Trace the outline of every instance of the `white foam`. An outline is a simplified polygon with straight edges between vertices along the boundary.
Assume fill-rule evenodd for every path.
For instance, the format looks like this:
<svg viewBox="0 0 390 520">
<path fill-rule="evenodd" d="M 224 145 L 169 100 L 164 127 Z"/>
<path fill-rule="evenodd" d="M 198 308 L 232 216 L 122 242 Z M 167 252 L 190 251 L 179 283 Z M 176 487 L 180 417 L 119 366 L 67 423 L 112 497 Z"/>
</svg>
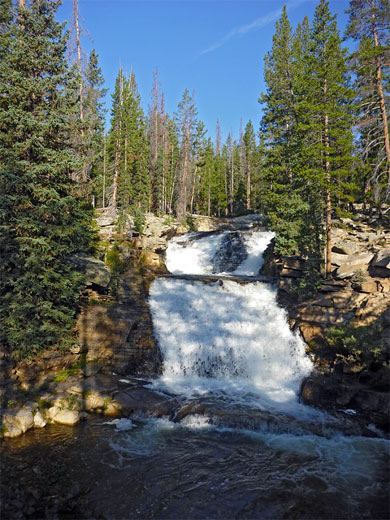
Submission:
<svg viewBox="0 0 390 520">
<path fill-rule="evenodd" d="M 218 283 L 210 285 L 179 280 L 156 279 L 151 286 L 149 302 L 156 334 L 163 356 L 163 374 L 160 381 L 168 391 L 187 393 L 187 395 L 204 394 L 210 391 L 218 391 L 255 400 L 260 394 L 267 403 L 283 403 L 295 401 L 301 379 L 312 371 L 312 364 L 305 354 L 305 345 L 299 337 L 292 333 L 287 323 L 285 311 L 277 305 L 274 288 L 260 282 L 244 285 L 225 280 L 221 287 Z"/>
<path fill-rule="evenodd" d="M 102 424 L 109 425 L 114 425 L 118 431 L 125 431 L 133 429 L 135 426 L 131 420 L 129 419 L 123 418 L 119 418 L 121 419 L 115 419 L 111 421 L 102 423 Z"/>
<path fill-rule="evenodd" d="M 193 239 L 197 235 L 192 233 L 181 237 L 176 237 L 171 240 L 168 245 L 165 262 L 168 270 L 174 274 L 211 274 L 213 266 L 212 263 L 213 256 L 220 246 L 223 238 L 223 234 L 214 235 L 200 239 Z"/>
<path fill-rule="evenodd" d="M 256 276 L 263 265 L 264 262 L 263 257 L 263 253 L 270 242 L 275 235 L 274 232 L 268 231 L 267 232 L 261 231 L 257 231 L 247 234 L 241 234 L 248 254 L 246 260 L 231 274 L 251 276 Z"/>
</svg>

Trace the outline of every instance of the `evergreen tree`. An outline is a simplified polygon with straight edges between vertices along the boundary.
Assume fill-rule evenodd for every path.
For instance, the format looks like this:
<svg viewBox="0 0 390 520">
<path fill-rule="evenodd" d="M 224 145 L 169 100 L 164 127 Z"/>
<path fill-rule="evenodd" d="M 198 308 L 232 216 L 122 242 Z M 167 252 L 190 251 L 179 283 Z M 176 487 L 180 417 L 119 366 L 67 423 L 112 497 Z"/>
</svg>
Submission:
<svg viewBox="0 0 390 520">
<path fill-rule="evenodd" d="M 120 185 L 121 198 L 124 208 L 128 203 L 133 210 L 137 208 L 143 212 L 149 210 L 150 196 L 149 157 L 149 149 L 147 137 L 147 125 L 143 110 L 141 106 L 141 98 L 139 94 L 134 72 L 131 73 L 124 86 L 123 107 L 123 131 L 124 145 L 123 162 L 124 174 L 122 177 Z"/>
<path fill-rule="evenodd" d="M 248 210 L 252 209 L 251 199 L 252 195 L 252 189 L 253 177 L 255 168 L 256 160 L 256 141 L 254 129 L 251 120 L 246 125 L 244 134 L 243 139 L 245 154 L 246 183 L 246 209 Z"/>
<path fill-rule="evenodd" d="M 385 197 L 380 193 L 384 191 L 386 197 L 390 197 L 390 148 L 389 125 L 389 104 L 390 80 L 389 75 L 390 67 L 389 63 L 390 41 L 390 0 L 351 0 L 349 12 L 350 16 L 346 35 L 359 42 L 359 47 L 353 55 L 352 68 L 356 75 L 355 87 L 359 109 L 359 118 L 358 127 L 361 136 L 360 147 L 362 157 L 368 177 L 366 184 L 366 191 L 370 191 L 370 185 L 374 185 L 375 193 L 373 197 L 376 203 Z"/>
<path fill-rule="evenodd" d="M 71 174 L 79 167 L 71 147 L 72 116 L 78 111 L 75 78 L 70 74 L 64 56 L 67 39 L 62 26 L 54 20 L 59 1 L 40 0 L 13 12 L 7 39 L 7 52 L 0 61 L 0 176 L 1 180 L 0 199 L 0 243 L 1 341 L 10 346 L 15 359 L 31 354 L 44 347 L 65 346 L 74 339 L 72 334 L 79 297 L 81 279 L 65 259 L 78 250 L 87 248 L 90 237 L 88 227 L 89 215 L 75 194 Z"/>
<path fill-rule="evenodd" d="M 130 210 L 134 212 L 137 208 L 142 211 L 149 209 L 150 197 L 149 158 L 149 149 L 147 135 L 147 127 L 136 82 L 133 71 L 127 80 L 124 76 L 121 68 L 117 77 L 113 96 L 111 126 L 108 143 L 108 154 L 111 172 L 113 172 L 111 205 L 115 207 L 120 206 L 122 211 Z"/>
<path fill-rule="evenodd" d="M 333 200 L 347 196 L 347 184 L 352 162 L 352 120 L 351 107 L 353 96 L 349 87 L 346 62 L 346 50 L 341 47 L 341 40 L 334 17 L 330 12 L 328 2 L 324 0 L 320 0 L 315 12 L 312 29 L 308 55 L 308 63 L 307 98 L 301 102 L 301 111 L 306 114 L 307 125 L 306 130 L 310 145 L 306 148 L 308 156 L 306 172 L 307 181 L 312 187 L 320 186 L 322 191 L 322 199 L 325 205 L 326 235 L 326 246 L 325 255 L 327 276 L 331 271 L 331 232 Z"/>
<path fill-rule="evenodd" d="M 180 165 L 177 189 L 176 210 L 177 219 L 181 221 L 185 219 L 190 194 L 192 178 L 192 150 L 197 112 L 194 101 L 194 96 L 189 93 L 188 89 L 186 89 L 178 106 L 178 110 L 175 116 L 175 121 L 180 137 Z"/>
<path fill-rule="evenodd" d="M 98 64 L 98 56 L 93 48 L 90 54 L 85 76 L 86 81 L 84 109 L 85 125 L 85 165 L 88 178 L 92 178 L 93 182 L 93 191 L 97 196 L 98 192 L 97 187 L 102 184 L 103 157 L 104 137 L 104 121 L 106 111 L 104 107 L 103 101 L 108 89 L 103 89 L 104 81 L 101 69 Z"/>
<path fill-rule="evenodd" d="M 302 77 L 299 71 L 305 70 L 304 57 L 302 50 L 304 44 L 301 27 L 294 37 L 285 7 L 281 19 L 276 23 L 272 49 L 265 58 L 265 79 L 268 90 L 260 97 L 260 102 L 265 104 L 261 127 L 261 138 L 264 142 L 265 163 L 264 168 L 265 185 L 264 196 L 264 209 L 269 218 L 272 229 L 276 232 L 275 251 L 280 254 L 298 254 L 301 248 L 300 241 L 304 231 L 305 213 L 307 205 L 302 196 L 301 155 L 302 144 L 298 130 L 298 102 L 301 90 L 306 87 L 301 83 Z"/>
</svg>

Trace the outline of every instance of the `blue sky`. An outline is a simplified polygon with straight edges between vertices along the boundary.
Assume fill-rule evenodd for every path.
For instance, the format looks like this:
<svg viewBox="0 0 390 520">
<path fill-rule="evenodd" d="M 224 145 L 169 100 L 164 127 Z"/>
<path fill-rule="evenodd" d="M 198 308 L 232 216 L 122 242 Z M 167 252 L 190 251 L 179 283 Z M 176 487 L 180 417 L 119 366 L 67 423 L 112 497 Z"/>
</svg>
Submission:
<svg viewBox="0 0 390 520">
<path fill-rule="evenodd" d="M 264 88 L 263 77 L 263 57 L 271 48 L 275 22 L 279 18 L 283 5 L 287 4 L 287 11 L 293 27 L 307 15 L 311 21 L 318 0 L 124 0 L 79 0 L 80 19 L 85 31 L 83 45 L 87 54 L 92 47 L 96 49 L 109 93 L 106 106 L 110 107 L 110 96 L 120 64 L 128 72 L 134 69 L 145 111 L 148 106 L 154 70 L 158 66 L 161 87 L 165 94 L 166 108 L 170 115 L 174 112 L 185 88 L 194 91 L 199 118 L 204 121 L 210 136 L 214 139 L 216 122 L 219 118 L 224 141 L 229 131 L 238 138 L 241 117 L 244 125 L 251 119 L 257 132 L 261 116 L 261 107 L 257 100 Z M 343 32 L 348 16 L 343 12 L 349 7 L 349 0 L 330 0 L 331 11 L 337 14 L 339 29 Z M 64 0 L 58 14 L 60 20 L 72 20 L 72 0 Z"/>
</svg>

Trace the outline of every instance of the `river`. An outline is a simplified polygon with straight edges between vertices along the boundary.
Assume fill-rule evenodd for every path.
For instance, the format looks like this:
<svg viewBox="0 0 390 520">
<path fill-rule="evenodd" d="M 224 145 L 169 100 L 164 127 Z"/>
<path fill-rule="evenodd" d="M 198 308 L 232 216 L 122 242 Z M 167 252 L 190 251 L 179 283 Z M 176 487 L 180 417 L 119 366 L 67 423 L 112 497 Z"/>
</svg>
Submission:
<svg viewBox="0 0 390 520">
<path fill-rule="evenodd" d="M 138 415 L 115 421 L 95 416 L 72 428 L 51 425 L 41 431 L 35 429 L 2 448 L 3 473 L 16 499 L 7 510 L 12 518 L 189 519 L 385 519 L 389 517 L 388 496 L 389 440 L 382 438 L 369 438 L 345 434 L 349 410 L 344 421 L 298 403 L 300 380 L 313 369 L 301 338 L 290 331 L 284 310 L 277 305 L 275 288 L 256 279 L 262 260 L 262 254 L 273 233 L 253 230 L 245 233 L 193 234 L 171 240 L 166 257 L 167 268 L 178 278 L 156 278 L 150 289 L 149 301 L 155 332 L 163 357 L 163 374 L 147 383 L 161 393 L 179 396 L 183 405 L 173 418 Z M 206 281 L 181 279 L 190 274 L 205 277 Z"/>
</svg>

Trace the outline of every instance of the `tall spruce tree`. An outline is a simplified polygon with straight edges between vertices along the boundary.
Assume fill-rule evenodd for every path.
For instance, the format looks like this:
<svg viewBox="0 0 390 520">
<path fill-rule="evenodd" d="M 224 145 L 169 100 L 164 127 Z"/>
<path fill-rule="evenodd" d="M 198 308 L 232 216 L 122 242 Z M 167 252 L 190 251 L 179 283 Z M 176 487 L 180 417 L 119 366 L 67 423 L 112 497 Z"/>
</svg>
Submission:
<svg viewBox="0 0 390 520">
<path fill-rule="evenodd" d="M 302 53 L 297 50 L 301 42 L 301 35 L 299 31 L 294 37 L 285 7 L 279 20 L 276 24 L 272 50 L 265 56 L 265 81 L 268 89 L 262 95 L 259 101 L 265 105 L 261 125 L 261 138 L 264 143 L 264 176 L 265 180 L 263 196 L 263 207 L 270 220 L 271 227 L 276 232 L 275 251 L 279 254 L 299 254 L 301 249 L 300 241 L 303 233 L 307 203 L 303 198 L 301 192 L 302 181 L 300 173 L 301 158 L 300 153 L 300 141 L 298 137 L 298 126 L 297 105 L 299 94 L 301 76 L 296 73 L 304 67 Z"/>
<path fill-rule="evenodd" d="M 347 188 L 352 162 L 352 124 L 353 120 L 351 109 L 353 94 L 350 88 L 346 60 L 346 51 L 342 46 L 335 16 L 331 14 L 327 0 L 320 0 L 314 15 L 307 59 L 307 97 L 301 101 L 301 113 L 306 115 L 306 131 L 308 138 L 307 156 L 305 175 L 311 186 L 320 186 L 322 198 L 325 208 L 326 247 L 325 253 L 326 275 L 331 273 L 331 232 L 333 203 L 335 199 L 341 200 L 349 194 Z"/>
<path fill-rule="evenodd" d="M 12 19 L 6 34 L 7 51 L 0 60 L 0 183 L 0 243 L 1 341 L 10 347 L 15 358 L 31 355 L 43 347 L 65 346 L 74 339 L 72 334 L 80 291 L 81 276 L 76 274 L 66 259 L 71 254 L 88 247 L 90 236 L 88 225 L 89 215 L 76 195 L 70 175 L 80 166 L 75 160 L 71 145 L 72 116 L 78 111 L 76 80 L 69 72 L 64 56 L 67 39 L 62 26 L 54 19 L 59 2 L 54 0 L 39 0 L 12 12 Z"/>
<path fill-rule="evenodd" d="M 368 171 L 368 183 L 366 183 L 366 192 L 370 192 L 370 184 L 374 187 L 375 194 L 370 198 L 379 203 L 384 199 L 390 197 L 390 141 L 389 120 L 390 66 L 389 62 L 390 46 L 390 0 L 350 0 L 349 23 L 345 34 L 360 43 L 353 55 L 352 68 L 356 75 L 355 87 L 359 109 L 358 129 L 360 129 L 362 158 Z"/>
<path fill-rule="evenodd" d="M 176 213 L 178 220 L 183 221 L 186 216 L 187 207 L 190 197 L 192 178 L 192 156 L 194 133 L 196 122 L 197 111 L 194 100 L 194 95 L 191 95 L 186 88 L 178 105 L 178 109 L 175 115 L 175 121 L 180 137 L 180 164 L 177 188 Z"/>
<path fill-rule="evenodd" d="M 85 98 L 84 102 L 85 148 L 84 158 L 87 178 L 92 180 L 92 189 L 93 197 L 97 197 L 99 190 L 97 188 L 102 186 L 102 175 L 104 155 L 104 122 L 106 111 L 103 104 L 103 100 L 108 90 L 103 88 L 104 80 L 101 69 L 98 63 L 98 56 L 93 48 L 90 54 L 87 68 L 85 74 Z"/>
</svg>

